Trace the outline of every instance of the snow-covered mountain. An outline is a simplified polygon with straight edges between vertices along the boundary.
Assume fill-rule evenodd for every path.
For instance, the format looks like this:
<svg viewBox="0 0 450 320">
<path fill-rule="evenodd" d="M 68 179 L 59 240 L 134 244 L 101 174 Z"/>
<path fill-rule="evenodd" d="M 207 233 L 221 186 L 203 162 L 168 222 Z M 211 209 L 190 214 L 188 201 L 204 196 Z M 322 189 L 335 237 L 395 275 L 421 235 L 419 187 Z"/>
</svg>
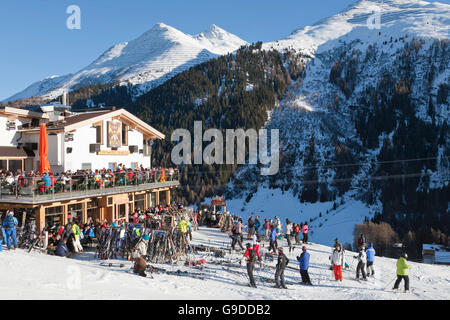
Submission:
<svg viewBox="0 0 450 320">
<path fill-rule="evenodd" d="M 247 42 L 215 25 L 211 26 L 201 33 L 191 36 L 163 23 L 158 23 L 135 40 L 114 45 L 88 66 L 75 73 L 58 77 L 54 76 L 35 83 L 4 101 L 10 101 L 33 96 L 42 96 L 47 99 L 52 99 L 59 96 L 66 90 L 72 90 L 86 85 L 97 84 L 118 83 L 122 85 L 132 84 L 137 85 L 134 89 L 134 94 L 139 95 L 144 93 L 184 70 L 215 57 L 231 52 L 248 43 Z"/>
<path fill-rule="evenodd" d="M 419 0 L 359 0 L 334 16 L 323 19 L 312 25 L 294 31 L 287 38 L 277 41 L 264 44 L 264 48 L 284 49 L 289 48 L 300 50 L 305 53 L 313 54 L 322 52 L 337 46 L 341 43 L 358 39 L 365 43 L 382 43 L 386 37 L 400 38 L 406 34 L 423 38 L 448 39 L 450 30 L 450 5 L 437 2 L 432 3 Z M 376 16 L 380 16 L 377 22 Z"/>
<path fill-rule="evenodd" d="M 285 56 L 287 69 L 295 76 L 289 89 L 279 106 L 272 111 L 266 128 L 280 130 L 280 170 L 277 176 L 263 179 L 251 168 L 245 168 L 235 176 L 235 180 L 230 184 L 234 201 L 228 207 L 245 217 L 257 214 L 268 219 L 279 213 L 295 222 L 308 221 L 319 237 L 314 240 L 325 244 L 334 236 L 351 243 L 353 226 L 389 210 L 396 212 L 391 224 L 403 219 L 403 227 L 415 230 L 415 222 L 406 217 L 431 214 L 423 211 L 409 215 L 414 209 L 414 192 L 423 192 L 424 196 L 421 201 L 433 201 L 426 196 L 432 189 L 444 203 L 440 211 L 443 215 L 450 210 L 445 199 L 449 184 L 450 168 L 448 157 L 450 146 L 446 122 L 450 117 L 448 86 L 450 82 L 450 54 L 449 41 L 450 5 L 435 2 L 396 0 L 361 0 L 336 15 L 295 31 L 286 39 L 263 44 L 263 49 L 276 49 Z M 393 159 L 436 157 L 432 162 L 419 161 L 401 164 L 397 169 L 391 164 L 383 167 L 377 161 L 389 159 L 387 149 Z M 412 176 L 402 182 L 403 187 L 398 187 L 389 176 L 377 181 L 377 177 L 406 173 Z M 380 29 L 373 28 L 375 20 L 370 20 L 380 11 Z M 421 176 L 417 190 L 413 174 Z M 403 200 L 391 200 L 390 193 Z M 401 213 L 393 206 L 403 206 Z M 417 191 L 405 192 L 409 186 Z M 426 149 L 420 151 L 419 143 Z"/>
</svg>

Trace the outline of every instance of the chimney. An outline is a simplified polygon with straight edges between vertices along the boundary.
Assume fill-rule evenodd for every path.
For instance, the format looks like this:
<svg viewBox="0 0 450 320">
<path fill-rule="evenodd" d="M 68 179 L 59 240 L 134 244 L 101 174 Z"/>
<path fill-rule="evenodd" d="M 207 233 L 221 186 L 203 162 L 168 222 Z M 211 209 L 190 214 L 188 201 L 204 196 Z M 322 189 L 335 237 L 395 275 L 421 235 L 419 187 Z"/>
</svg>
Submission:
<svg viewBox="0 0 450 320">
<path fill-rule="evenodd" d="M 62 97 L 62 103 L 63 105 L 67 105 L 67 93 L 68 92 L 64 91 Z"/>
</svg>

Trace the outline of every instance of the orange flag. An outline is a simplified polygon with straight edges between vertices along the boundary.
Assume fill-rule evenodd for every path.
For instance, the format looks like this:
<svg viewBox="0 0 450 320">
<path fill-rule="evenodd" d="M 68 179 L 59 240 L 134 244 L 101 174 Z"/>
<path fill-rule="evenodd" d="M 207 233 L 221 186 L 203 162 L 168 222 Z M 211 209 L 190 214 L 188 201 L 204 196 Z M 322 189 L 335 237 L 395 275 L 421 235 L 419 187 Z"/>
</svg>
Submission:
<svg viewBox="0 0 450 320">
<path fill-rule="evenodd" d="M 40 128 L 39 149 L 39 158 L 40 156 L 39 165 L 39 170 L 41 173 L 50 171 L 50 167 L 48 157 L 48 143 L 46 126 L 45 124 L 41 124 Z"/>
</svg>

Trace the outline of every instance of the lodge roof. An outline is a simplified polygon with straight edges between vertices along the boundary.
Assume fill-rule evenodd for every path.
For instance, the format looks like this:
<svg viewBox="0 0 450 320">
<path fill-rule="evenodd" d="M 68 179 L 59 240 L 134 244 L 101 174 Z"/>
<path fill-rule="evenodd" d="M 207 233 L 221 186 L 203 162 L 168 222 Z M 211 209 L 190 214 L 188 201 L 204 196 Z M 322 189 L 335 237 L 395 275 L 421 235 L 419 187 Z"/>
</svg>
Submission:
<svg viewBox="0 0 450 320">
<path fill-rule="evenodd" d="M 21 158 L 34 157 L 35 155 L 33 151 L 22 147 L 8 146 L 0 146 L 0 158 Z"/>
<path fill-rule="evenodd" d="M 47 124 L 47 130 L 61 130 L 67 132 L 75 130 L 81 127 L 86 126 L 110 117 L 123 117 L 135 125 L 142 131 L 158 139 L 164 139 L 165 135 L 160 132 L 124 109 L 113 110 L 107 109 L 105 110 L 90 112 L 83 112 L 68 116 L 62 120 L 52 121 Z M 37 133 L 40 129 L 39 127 L 27 128 L 22 127 L 18 130 L 31 133 Z"/>
</svg>

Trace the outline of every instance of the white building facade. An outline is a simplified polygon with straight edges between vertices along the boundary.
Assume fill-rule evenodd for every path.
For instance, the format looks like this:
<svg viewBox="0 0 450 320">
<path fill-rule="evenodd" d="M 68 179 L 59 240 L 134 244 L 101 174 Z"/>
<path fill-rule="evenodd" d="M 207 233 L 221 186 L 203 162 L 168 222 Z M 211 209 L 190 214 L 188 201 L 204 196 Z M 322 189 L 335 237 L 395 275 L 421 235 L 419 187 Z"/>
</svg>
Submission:
<svg viewBox="0 0 450 320">
<path fill-rule="evenodd" d="M 11 125 L 12 115 L 0 112 L 0 127 L 6 128 L 1 131 L 0 146 L 11 147 L 26 147 L 30 155 L 23 162 L 23 171 L 38 170 L 39 158 L 38 150 L 40 127 L 40 123 L 46 123 L 47 127 L 48 147 L 48 158 L 52 172 L 58 173 L 69 170 L 73 172 L 80 169 L 88 169 L 93 170 L 107 168 L 114 169 L 120 165 L 133 169 L 137 167 L 151 168 L 151 145 L 154 139 L 164 139 L 164 135 L 124 109 L 110 109 L 93 111 L 73 112 L 64 111 L 55 116 L 55 110 L 46 106 L 47 112 L 27 114 L 28 118 L 16 117 L 14 130 L 6 130 L 7 124 Z M 0 160 L 7 157 L 8 153 L 2 157 L 0 148 Z M 7 169 L 3 162 L 3 169 Z M 11 112 L 13 108 L 6 110 Z M 13 169 L 17 167 L 16 163 Z"/>
</svg>

